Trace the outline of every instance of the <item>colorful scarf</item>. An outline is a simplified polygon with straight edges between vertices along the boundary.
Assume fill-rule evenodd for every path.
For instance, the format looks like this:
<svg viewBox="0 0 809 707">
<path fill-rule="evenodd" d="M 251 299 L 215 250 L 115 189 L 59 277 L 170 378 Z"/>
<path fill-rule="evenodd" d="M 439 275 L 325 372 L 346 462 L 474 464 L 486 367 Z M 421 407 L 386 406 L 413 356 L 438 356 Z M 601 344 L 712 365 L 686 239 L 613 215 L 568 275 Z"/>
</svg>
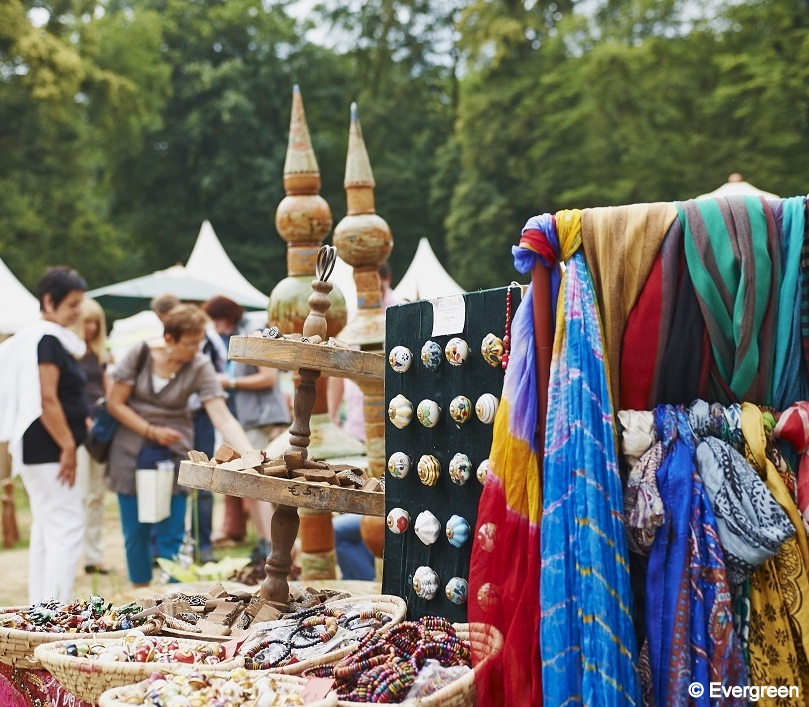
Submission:
<svg viewBox="0 0 809 707">
<path fill-rule="evenodd" d="M 791 443 L 800 456 L 798 469 L 797 502 L 805 527 L 809 528 L 809 403 L 801 401 L 791 406 L 782 413 L 773 431 L 775 437 Z"/>
<path fill-rule="evenodd" d="M 540 627 L 544 703 L 550 705 L 638 705 L 640 700 L 636 644 L 631 612 L 631 595 L 627 544 L 622 518 L 622 492 L 599 315 L 592 282 L 582 254 L 577 251 L 580 239 L 581 211 L 563 211 L 556 214 L 557 231 L 566 264 L 556 327 L 549 393 L 543 473 L 543 507 L 541 542 L 540 604 L 542 608 Z"/>
<path fill-rule="evenodd" d="M 469 622 L 492 624 L 504 635 L 504 648 L 496 660 L 487 660 L 476 674 L 477 703 L 486 705 L 533 706 L 542 705 L 541 665 L 539 645 L 539 538 L 541 503 L 539 444 L 537 440 L 538 406 L 533 316 L 533 293 L 530 289 L 516 311 L 511 326 L 511 353 L 502 395 L 495 421 L 489 473 L 478 507 L 476 540 L 472 550 L 469 579 Z M 532 229 L 515 253 L 515 265 L 522 271 L 530 270 L 537 260 L 552 268 L 558 259 L 536 229 Z M 536 221 L 552 241 L 554 229 L 552 216 Z M 487 655 L 473 647 L 473 660 L 478 666 Z"/>
<path fill-rule="evenodd" d="M 621 348 L 626 322 L 648 277 L 666 233 L 678 214 L 672 203 L 668 202 L 588 209 L 582 212 L 581 240 L 603 321 L 603 334 L 614 408 L 629 407 L 620 400 Z"/>
<path fill-rule="evenodd" d="M 809 546 L 800 515 L 778 471 L 768 456 L 762 411 L 754 405 L 743 402 L 741 424 L 749 460 L 763 477 L 767 487 L 788 516 L 793 527 L 794 535 L 784 542 L 778 554 L 755 572 L 750 581 L 750 621 L 749 638 L 750 676 L 752 684 L 799 685 L 803 699 L 777 703 L 788 705 L 804 705 L 809 692 L 809 555 Z"/>
<path fill-rule="evenodd" d="M 746 400 L 771 405 L 775 323 L 781 279 L 780 248 L 772 213 L 767 203 L 757 197 L 728 197 L 677 202 L 676 206 L 685 230 L 685 251 L 687 264 L 698 296 L 710 338 L 713 360 L 711 397 L 728 402 Z"/>
</svg>

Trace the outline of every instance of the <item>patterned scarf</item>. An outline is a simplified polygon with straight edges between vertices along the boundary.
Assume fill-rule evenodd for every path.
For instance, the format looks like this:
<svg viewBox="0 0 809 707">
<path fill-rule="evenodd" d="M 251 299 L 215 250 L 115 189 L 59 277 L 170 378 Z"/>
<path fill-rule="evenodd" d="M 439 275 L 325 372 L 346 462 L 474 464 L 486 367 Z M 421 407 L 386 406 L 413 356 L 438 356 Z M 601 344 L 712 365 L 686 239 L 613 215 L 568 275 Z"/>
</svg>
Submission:
<svg viewBox="0 0 809 707">
<path fill-rule="evenodd" d="M 797 501 L 805 526 L 809 529 L 809 403 L 801 401 L 793 405 L 782 413 L 773 431 L 774 436 L 791 443 L 800 456 L 798 471 Z"/>
<path fill-rule="evenodd" d="M 548 705 L 597 705 L 601 707 L 637 705 L 640 699 L 635 636 L 632 623 L 630 579 L 626 537 L 622 519 L 622 493 L 600 321 L 591 278 L 578 247 L 580 237 L 581 211 L 562 211 L 555 216 L 562 254 L 567 257 L 556 329 L 550 381 L 545 443 L 540 592 L 542 612 L 540 627 L 544 703 Z"/>
</svg>

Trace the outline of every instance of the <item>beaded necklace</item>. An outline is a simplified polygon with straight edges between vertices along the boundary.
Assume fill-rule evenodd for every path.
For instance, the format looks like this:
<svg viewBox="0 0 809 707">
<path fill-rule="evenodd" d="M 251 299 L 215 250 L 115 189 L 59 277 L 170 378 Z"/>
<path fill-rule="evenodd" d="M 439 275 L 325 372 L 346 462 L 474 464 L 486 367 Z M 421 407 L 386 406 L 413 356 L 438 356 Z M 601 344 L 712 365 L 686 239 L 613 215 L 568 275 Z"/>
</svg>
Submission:
<svg viewBox="0 0 809 707">
<path fill-rule="evenodd" d="M 468 645 L 458 638 L 452 625 L 444 618 L 427 616 L 416 622 L 403 622 L 382 633 L 377 632 L 366 635 L 354 651 L 333 666 L 320 666 L 304 672 L 304 676 L 332 677 L 336 682 L 335 688 L 339 699 L 355 702 L 388 703 L 401 701 L 406 695 L 426 660 L 431 659 L 439 660 L 442 666 L 468 665 L 471 659 L 471 651 Z"/>
</svg>

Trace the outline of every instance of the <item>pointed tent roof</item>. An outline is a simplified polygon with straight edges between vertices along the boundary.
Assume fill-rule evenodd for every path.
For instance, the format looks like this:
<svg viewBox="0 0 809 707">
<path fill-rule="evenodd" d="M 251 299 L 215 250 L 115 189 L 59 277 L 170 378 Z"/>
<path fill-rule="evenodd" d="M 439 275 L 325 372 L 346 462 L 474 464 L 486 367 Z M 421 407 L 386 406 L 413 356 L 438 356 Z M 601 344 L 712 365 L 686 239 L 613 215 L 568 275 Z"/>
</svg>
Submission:
<svg viewBox="0 0 809 707">
<path fill-rule="evenodd" d="M 217 295 L 225 296 L 250 309 L 265 309 L 269 299 L 246 280 L 231 261 L 214 232 L 210 223 L 206 220 L 202 225 L 187 266 L 178 265 L 143 276 L 90 291 L 87 295 L 94 298 L 116 298 L 134 301 L 152 298 L 167 293 L 173 294 L 182 300 L 203 301 Z"/>
<path fill-rule="evenodd" d="M 781 198 L 778 195 L 762 190 L 745 181 L 742 175 L 738 173 L 733 173 L 728 177 L 728 182 L 711 192 L 700 195 L 695 198 L 703 198 L 737 196 L 758 196 L 766 198 L 775 199 Z"/>
<path fill-rule="evenodd" d="M 393 291 L 395 297 L 401 301 L 415 301 L 421 299 L 428 299 L 465 293 L 464 289 L 448 274 L 439 261 L 426 237 L 422 237 L 417 248 L 415 255 L 406 273 Z"/>
<path fill-rule="evenodd" d="M 0 301 L 4 304 L 0 312 L 0 334 L 12 334 L 25 325 L 40 318 L 39 300 L 27 290 L 0 258 Z"/>
</svg>

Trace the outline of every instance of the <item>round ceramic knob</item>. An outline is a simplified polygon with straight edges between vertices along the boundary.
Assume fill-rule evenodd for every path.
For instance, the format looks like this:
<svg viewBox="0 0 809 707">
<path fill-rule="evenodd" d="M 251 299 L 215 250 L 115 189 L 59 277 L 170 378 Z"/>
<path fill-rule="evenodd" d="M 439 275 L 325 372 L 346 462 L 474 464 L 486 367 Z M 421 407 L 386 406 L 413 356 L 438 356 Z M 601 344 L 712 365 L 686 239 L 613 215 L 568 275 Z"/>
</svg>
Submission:
<svg viewBox="0 0 809 707">
<path fill-rule="evenodd" d="M 407 476 L 411 467 L 411 461 L 409 456 L 403 452 L 395 452 L 388 460 L 387 468 L 391 476 L 397 479 L 401 479 Z"/>
<path fill-rule="evenodd" d="M 465 423 L 471 415 L 473 407 L 471 401 L 467 396 L 459 395 L 452 399 L 449 408 L 449 413 L 451 418 L 459 425 Z"/>
<path fill-rule="evenodd" d="M 396 346 L 389 352 L 389 363 L 393 370 L 399 373 L 404 373 L 409 370 L 412 362 L 412 352 L 407 347 L 401 346 Z"/>
<path fill-rule="evenodd" d="M 479 528 L 477 534 L 476 539 L 482 550 L 486 552 L 492 552 L 495 545 L 496 525 L 493 523 L 486 523 Z"/>
<path fill-rule="evenodd" d="M 499 399 L 490 393 L 485 393 L 478 398 L 475 407 L 475 411 L 477 416 L 480 421 L 486 424 L 493 424 L 499 404 Z"/>
<path fill-rule="evenodd" d="M 480 349 L 483 357 L 488 364 L 493 367 L 499 367 L 501 364 L 501 360 L 504 353 L 504 345 L 501 338 L 492 333 L 488 333 L 482 340 Z"/>
<path fill-rule="evenodd" d="M 419 566 L 413 576 L 413 586 L 414 590 L 418 596 L 424 599 L 429 600 L 433 599 L 438 589 L 439 579 L 437 574 L 433 569 L 428 566 Z"/>
<path fill-rule="evenodd" d="M 409 526 L 410 522 L 410 518 L 409 514 L 406 510 L 397 507 L 393 509 L 388 513 L 386 521 L 388 529 L 395 534 L 400 534 L 405 532 Z"/>
<path fill-rule="evenodd" d="M 410 423 L 413 415 L 413 406 L 411 402 L 401 394 L 398 394 L 390 401 L 388 409 L 388 414 L 391 421 L 397 429 L 402 429 Z"/>
<path fill-rule="evenodd" d="M 453 515 L 447 522 L 445 530 L 447 538 L 452 545 L 459 548 L 463 546 L 467 541 L 470 535 L 471 531 L 469 524 L 464 518 L 458 515 Z"/>
<path fill-rule="evenodd" d="M 432 370 L 436 370 L 440 364 L 442 359 L 442 351 L 440 345 L 433 340 L 426 341 L 421 350 L 421 360 L 424 366 Z"/>
<path fill-rule="evenodd" d="M 464 485 L 469 479 L 471 475 L 471 469 L 472 465 L 468 456 L 463 453 L 458 453 L 454 455 L 449 464 L 449 474 L 452 481 L 458 485 Z"/>
<path fill-rule="evenodd" d="M 485 611 L 487 611 L 497 603 L 499 591 L 496 585 L 487 582 L 480 586 L 477 595 L 477 600 L 481 608 Z"/>
<path fill-rule="evenodd" d="M 490 460 L 485 458 L 478 466 L 476 472 L 476 477 L 480 484 L 485 485 L 486 479 L 490 471 Z"/>
<path fill-rule="evenodd" d="M 427 486 L 433 486 L 437 483 L 441 470 L 440 463 L 436 457 L 432 455 L 423 455 L 420 459 L 417 465 L 417 471 L 420 481 Z"/>
<path fill-rule="evenodd" d="M 469 347 L 466 341 L 458 337 L 454 337 L 449 340 L 445 348 L 445 354 L 449 363 L 454 366 L 460 366 L 467 360 L 469 352 Z"/>
<path fill-rule="evenodd" d="M 426 509 L 417 516 L 414 529 L 417 536 L 425 545 L 431 545 L 435 543 L 439 536 L 441 531 L 441 525 L 435 515 Z"/>
<path fill-rule="evenodd" d="M 435 401 L 428 399 L 424 399 L 417 405 L 417 416 L 419 421 L 424 427 L 429 428 L 435 427 L 437 425 L 440 418 L 440 408 Z"/>
<path fill-rule="evenodd" d="M 458 577 L 453 577 L 448 582 L 445 589 L 445 593 L 448 600 L 457 605 L 462 605 L 466 603 L 468 595 L 468 582 L 464 578 Z"/>
</svg>

